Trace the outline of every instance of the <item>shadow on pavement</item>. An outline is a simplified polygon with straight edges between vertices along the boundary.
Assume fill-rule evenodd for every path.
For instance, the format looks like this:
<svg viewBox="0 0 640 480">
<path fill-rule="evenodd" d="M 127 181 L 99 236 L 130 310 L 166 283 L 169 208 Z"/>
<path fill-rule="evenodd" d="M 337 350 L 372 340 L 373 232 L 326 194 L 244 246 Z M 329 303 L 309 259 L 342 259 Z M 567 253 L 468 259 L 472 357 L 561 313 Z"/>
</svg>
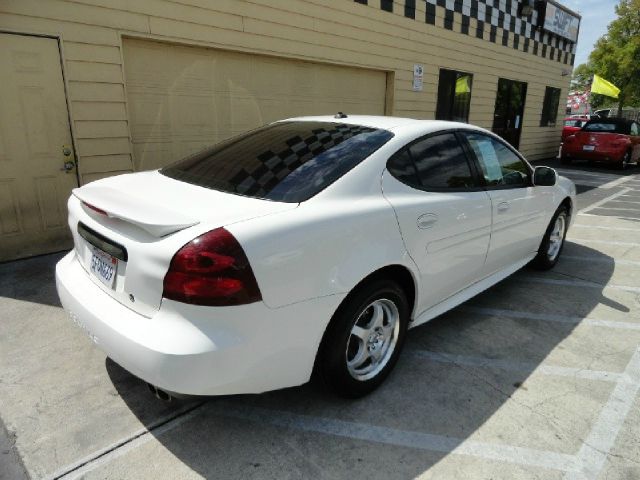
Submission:
<svg viewBox="0 0 640 480">
<path fill-rule="evenodd" d="M 205 401 L 195 417 L 174 429 L 157 435 L 157 440 L 190 469 L 207 478 L 224 475 L 228 478 L 279 477 L 325 474 L 368 476 L 380 478 L 417 476 L 433 467 L 456 446 L 473 436 L 490 420 L 505 427 L 490 443 L 522 444 L 526 447 L 544 450 L 572 450 L 558 432 L 532 414 L 524 419 L 504 413 L 505 404 L 531 374 L 580 323 L 551 322 L 497 315 L 477 315 L 472 308 L 479 306 L 557 314 L 585 316 L 602 302 L 622 311 L 625 307 L 593 289 L 575 289 L 569 302 L 560 288 L 519 281 L 531 273 L 525 268 L 516 278 L 507 279 L 462 306 L 410 332 L 405 349 L 395 370 L 380 389 L 362 400 L 344 400 L 325 392 L 314 383 L 264 394 L 190 400 Z M 146 425 L 150 425 L 147 412 L 157 399 L 139 386 L 141 382 L 108 359 L 106 369 L 119 394 L 134 414 Z M 613 274 L 614 259 L 581 245 L 580 254 L 592 259 L 599 269 L 589 280 L 605 286 Z M 513 363 L 517 368 L 491 368 L 458 364 L 451 355 L 469 356 Z M 439 449 L 422 445 L 418 454 L 397 443 L 415 441 L 414 435 L 447 446 Z M 572 432 L 572 417 L 556 420 L 562 433 Z M 506 410 L 520 407 L 518 402 L 511 402 Z M 182 400 L 172 408 L 185 408 Z M 580 442 L 577 432 L 573 441 Z"/>
<path fill-rule="evenodd" d="M 580 266 L 581 272 L 577 275 L 568 275 L 576 279 L 592 282 L 602 285 L 606 285 L 612 275 L 612 269 L 608 257 L 600 252 L 598 252 L 598 256 L 593 255 L 594 250 L 583 245 L 567 240 L 563 249 L 565 254 L 591 260 L 589 261 L 581 261 Z M 630 313 L 630 308 L 606 296 L 602 290 L 598 291 L 594 290 L 591 292 L 596 296 L 595 300 L 600 304 L 605 305 L 615 310 L 625 313 Z M 561 258 L 559 263 L 552 271 L 563 275 L 566 269 L 567 262 Z"/>
<path fill-rule="evenodd" d="M 0 264 L 0 297 L 10 298 L 23 301 L 53 306 L 60 306 L 55 284 L 55 265 L 67 252 L 57 253 L 13 261 Z"/>
<path fill-rule="evenodd" d="M 595 189 L 598 187 L 594 186 L 582 185 L 578 183 L 576 183 L 576 190 L 578 195 Z"/>
</svg>

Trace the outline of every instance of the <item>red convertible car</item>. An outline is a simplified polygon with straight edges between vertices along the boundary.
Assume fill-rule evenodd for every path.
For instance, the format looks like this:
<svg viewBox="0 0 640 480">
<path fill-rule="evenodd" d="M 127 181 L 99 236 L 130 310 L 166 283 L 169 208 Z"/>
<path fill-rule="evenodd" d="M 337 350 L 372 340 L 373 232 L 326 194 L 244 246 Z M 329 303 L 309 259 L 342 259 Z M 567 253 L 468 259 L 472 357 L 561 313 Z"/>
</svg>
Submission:
<svg viewBox="0 0 640 480">
<path fill-rule="evenodd" d="M 581 128 L 588 122 L 587 118 L 568 117 L 564 119 L 564 126 L 562 132 L 562 141 L 564 142 L 567 137 L 581 130 Z"/>
<path fill-rule="evenodd" d="M 583 159 L 592 162 L 599 161 L 611 164 L 620 168 L 624 168 L 634 162 L 640 163 L 640 127 L 636 121 L 618 118 L 599 118 L 588 121 L 581 130 L 565 139 L 561 149 L 561 162 L 567 164 L 575 160 Z"/>
</svg>

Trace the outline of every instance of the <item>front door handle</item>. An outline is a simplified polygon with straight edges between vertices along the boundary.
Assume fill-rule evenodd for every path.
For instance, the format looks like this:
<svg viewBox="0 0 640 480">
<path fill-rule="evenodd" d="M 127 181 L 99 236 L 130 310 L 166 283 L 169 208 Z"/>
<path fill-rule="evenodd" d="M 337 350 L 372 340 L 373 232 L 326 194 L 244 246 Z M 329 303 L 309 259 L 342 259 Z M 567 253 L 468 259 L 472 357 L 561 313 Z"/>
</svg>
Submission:
<svg viewBox="0 0 640 480">
<path fill-rule="evenodd" d="M 498 212 L 505 212 L 509 210 L 510 206 L 509 202 L 502 202 L 498 204 L 497 207 Z"/>
<path fill-rule="evenodd" d="M 417 224 L 418 228 L 422 229 L 426 229 L 430 228 L 437 222 L 438 218 L 437 214 L 428 213 L 420 216 L 417 220 Z"/>
</svg>

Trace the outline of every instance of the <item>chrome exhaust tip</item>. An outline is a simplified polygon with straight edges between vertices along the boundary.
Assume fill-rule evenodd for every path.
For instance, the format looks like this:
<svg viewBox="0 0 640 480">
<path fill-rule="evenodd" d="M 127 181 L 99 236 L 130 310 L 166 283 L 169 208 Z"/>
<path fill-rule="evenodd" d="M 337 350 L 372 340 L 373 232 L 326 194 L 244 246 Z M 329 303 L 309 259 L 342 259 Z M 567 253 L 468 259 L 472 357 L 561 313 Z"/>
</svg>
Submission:
<svg viewBox="0 0 640 480">
<path fill-rule="evenodd" d="M 147 385 L 149 389 L 154 395 L 157 399 L 167 402 L 171 402 L 173 398 L 170 394 L 164 391 L 149 383 L 147 383 Z"/>
</svg>

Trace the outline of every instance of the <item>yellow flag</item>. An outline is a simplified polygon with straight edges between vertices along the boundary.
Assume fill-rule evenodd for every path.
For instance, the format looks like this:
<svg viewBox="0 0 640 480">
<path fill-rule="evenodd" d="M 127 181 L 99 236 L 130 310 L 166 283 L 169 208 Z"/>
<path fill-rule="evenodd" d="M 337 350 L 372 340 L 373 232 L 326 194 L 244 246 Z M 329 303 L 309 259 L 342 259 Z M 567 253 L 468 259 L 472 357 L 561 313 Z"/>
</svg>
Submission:
<svg viewBox="0 0 640 480">
<path fill-rule="evenodd" d="M 469 83 L 468 84 L 469 77 L 465 75 L 457 79 L 455 89 L 455 94 L 458 95 L 470 92 Z"/>
<path fill-rule="evenodd" d="M 594 75 L 592 84 L 591 89 L 591 93 L 595 93 L 600 94 L 614 98 L 618 98 L 620 91 L 621 90 L 610 82 L 597 75 Z"/>
</svg>

